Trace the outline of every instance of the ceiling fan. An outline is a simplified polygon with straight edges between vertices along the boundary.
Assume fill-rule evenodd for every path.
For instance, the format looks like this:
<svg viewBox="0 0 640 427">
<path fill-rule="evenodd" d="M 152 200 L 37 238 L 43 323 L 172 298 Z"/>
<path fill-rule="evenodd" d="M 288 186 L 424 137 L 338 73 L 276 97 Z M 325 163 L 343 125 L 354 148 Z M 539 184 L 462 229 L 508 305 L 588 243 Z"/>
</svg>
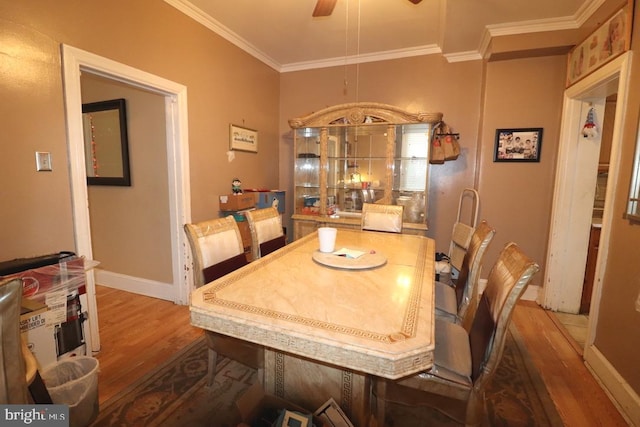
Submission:
<svg viewBox="0 0 640 427">
<path fill-rule="evenodd" d="M 337 0 L 317 0 L 316 5 L 312 14 L 313 17 L 318 17 L 329 16 L 331 15 L 336 4 Z M 411 3 L 416 4 L 420 3 L 423 0 L 409 0 Z"/>
</svg>

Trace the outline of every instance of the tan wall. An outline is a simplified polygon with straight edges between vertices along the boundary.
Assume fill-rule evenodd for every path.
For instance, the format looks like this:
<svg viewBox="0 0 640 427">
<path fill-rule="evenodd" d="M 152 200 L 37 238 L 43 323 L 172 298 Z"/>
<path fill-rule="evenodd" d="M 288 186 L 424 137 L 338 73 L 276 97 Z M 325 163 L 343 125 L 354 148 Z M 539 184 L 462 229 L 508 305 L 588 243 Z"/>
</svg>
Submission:
<svg viewBox="0 0 640 427">
<path fill-rule="evenodd" d="M 0 158 L 2 206 L 0 236 L 0 260 L 74 249 L 74 245 L 61 72 L 60 44 L 64 43 L 182 84 L 188 88 L 188 99 L 192 218 L 196 221 L 218 215 L 218 195 L 231 192 L 231 180 L 237 175 L 247 187 L 278 187 L 278 119 L 279 77 L 278 73 L 165 3 L 153 0 L 97 2 L 33 0 L 28 2 L 0 1 L 0 74 L 2 81 L 0 88 L 0 113 L 3 118 L 2 154 Z M 259 131 L 259 154 L 238 153 L 232 163 L 227 162 L 229 123 L 243 124 Z M 35 150 L 52 152 L 53 172 L 35 172 Z M 132 258 L 154 256 L 133 247 L 127 251 Z"/>
<path fill-rule="evenodd" d="M 596 347 L 605 357 L 637 394 L 640 394 L 640 372 L 637 361 L 637 351 L 640 346 L 640 315 L 635 307 L 640 293 L 640 264 L 638 260 L 638 250 L 640 239 L 640 224 L 630 222 L 623 218 L 627 203 L 636 145 L 640 104 L 640 25 L 635 25 L 632 37 L 632 48 L 634 56 L 632 61 L 628 102 L 623 131 L 621 155 L 621 165 L 618 177 L 609 175 L 609 180 L 618 179 L 617 193 L 614 195 L 613 220 L 611 231 L 608 261 L 602 285 L 602 295 L 595 342 Z M 640 11 L 636 4 L 634 22 L 640 22 Z"/>
<path fill-rule="evenodd" d="M 496 235 L 486 254 L 485 266 L 492 265 L 504 245 L 511 241 L 518 243 L 528 255 L 539 263 L 541 269 L 532 282 L 540 285 L 543 281 L 554 184 L 554 178 L 566 67 L 566 56 L 546 57 L 489 62 L 487 66 L 483 123 L 478 188 L 481 198 L 481 214 L 496 230 Z M 496 130 L 504 128 L 544 128 L 539 163 L 519 163 L 493 162 Z"/>
<path fill-rule="evenodd" d="M 331 105 L 359 101 L 372 101 L 394 105 L 412 112 L 442 112 L 447 123 L 462 136 L 460 141 L 462 153 L 458 160 L 441 165 L 434 165 L 430 170 L 431 182 L 428 218 L 430 226 L 429 235 L 436 239 L 438 251 L 448 251 L 448 245 L 457 209 L 458 197 L 463 188 L 473 185 L 476 157 L 476 144 L 481 102 L 482 66 L 480 61 L 449 64 L 439 55 L 426 56 L 363 64 L 359 65 L 359 79 L 356 79 L 356 66 L 350 66 L 347 71 L 347 93 L 344 92 L 345 67 L 338 67 L 287 73 L 281 76 L 281 133 L 286 136 L 282 143 L 280 181 L 282 186 L 286 185 L 289 197 L 292 193 L 293 142 L 287 120 L 298 117 Z M 289 212 L 293 201 L 289 198 L 287 205 Z"/>
<path fill-rule="evenodd" d="M 131 187 L 90 185 L 88 189 L 93 258 L 100 261 L 100 268 L 104 270 L 166 283 L 172 283 L 171 241 L 170 236 L 170 219 L 165 121 L 165 100 L 163 96 L 89 74 L 82 73 L 82 103 L 124 98 L 126 102 L 130 168 L 132 178 Z M 131 257 L 131 247 L 140 253 L 153 253 L 151 257 Z"/>
<path fill-rule="evenodd" d="M 348 94 L 344 94 L 345 67 L 287 73 L 282 75 L 281 110 L 282 133 L 288 132 L 287 119 L 302 116 L 326 106 L 359 100 L 388 103 L 412 111 L 443 112 L 445 121 L 461 136 L 462 155 L 456 161 L 430 167 L 429 228 L 428 235 L 436 239 L 437 250 L 447 252 L 461 191 L 467 187 L 477 187 L 480 194 L 480 218 L 486 220 L 498 230 L 485 264 L 490 266 L 505 243 L 512 240 L 521 244 L 526 252 L 544 267 L 549 226 L 557 142 L 561 112 L 566 60 L 564 56 L 556 56 L 495 62 L 486 65 L 486 70 L 481 61 L 448 63 L 437 55 L 360 65 L 358 85 L 355 79 L 355 66 L 348 69 Z M 495 129 L 510 127 L 544 127 L 541 163 L 500 164 L 493 163 Z M 292 141 L 286 138 L 281 155 L 281 163 L 288 173 L 280 176 L 283 185 L 291 183 Z M 541 272 L 536 279 L 538 284 L 542 282 Z M 477 173 L 479 185 L 474 181 Z"/>
</svg>

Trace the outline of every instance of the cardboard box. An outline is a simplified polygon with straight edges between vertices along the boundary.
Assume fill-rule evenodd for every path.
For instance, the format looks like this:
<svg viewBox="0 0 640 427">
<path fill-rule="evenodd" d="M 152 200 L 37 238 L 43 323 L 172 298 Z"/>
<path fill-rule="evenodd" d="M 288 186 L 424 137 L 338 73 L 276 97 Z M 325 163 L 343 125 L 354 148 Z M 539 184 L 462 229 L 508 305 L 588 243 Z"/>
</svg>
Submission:
<svg viewBox="0 0 640 427">
<path fill-rule="evenodd" d="M 41 303 L 39 308 L 31 307 L 26 307 L 23 302 L 23 308 L 20 320 L 20 326 L 21 334 L 28 347 L 34 355 L 40 368 L 49 366 L 57 361 L 57 353 L 55 343 L 55 337 L 54 324 L 47 324 L 47 315 L 48 307 Z"/>
<path fill-rule="evenodd" d="M 294 411 L 302 413 L 310 414 L 311 412 L 293 403 L 275 396 L 265 393 L 260 383 L 255 383 L 236 401 L 236 405 L 239 411 L 242 423 L 238 426 L 250 425 L 248 426 L 271 426 L 273 422 L 277 420 L 280 410 L 285 410 Z M 330 427 L 314 416 L 313 421 L 316 427 Z"/>
<path fill-rule="evenodd" d="M 329 426 L 336 427 L 354 427 L 351 422 L 340 407 L 332 397 L 318 409 L 313 415 Z"/>
<path fill-rule="evenodd" d="M 255 206 L 255 196 L 251 193 L 246 193 L 242 194 L 235 194 L 223 195 L 219 196 L 220 211 L 234 211 L 246 209 L 251 208 Z"/>
<path fill-rule="evenodd" d="M 4 278 L 20 278 L 23 283 L 23 298 L 31 299 L 40 302 L 44 302 L 45 295 L 50 292 L 62 290 L 84 290 L 86 283 L 86 279 L 84 265 L 84 258 L 74 256 L 58 263 L 31 269 L 4 276 Z"/>
<path fill-rule="evenodd" d="M 237 223 L 240 233 L 242 240 L 244 249 L 245 248 L 250 248 L 251 246 L 252 241 L 250 229 L 248 222 L 244 221 L 245 222 L 239 222 Z"/>
<path fill-rule="evenodd" d="M 19 272 L 6 277 L 21 278 L 23 285 L 23 293 L 20 323 L 21 335 L 34 355 L 40 368 L 44 368 L 55 363 L 62 358 L 77 355 L 85 355 L 87 351 L 87 344 L 90 340 L 90 331 L 87 311 L 88 303 L 86 292 L 86 280 L 84 258 L 73 256 L 60 262 Z"/>
</svg>

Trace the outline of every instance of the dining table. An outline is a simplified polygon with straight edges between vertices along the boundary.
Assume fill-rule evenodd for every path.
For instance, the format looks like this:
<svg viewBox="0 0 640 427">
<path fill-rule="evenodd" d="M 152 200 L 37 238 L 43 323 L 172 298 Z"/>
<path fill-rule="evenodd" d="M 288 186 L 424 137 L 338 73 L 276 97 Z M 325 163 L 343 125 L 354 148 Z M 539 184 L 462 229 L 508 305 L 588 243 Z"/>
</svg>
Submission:
<svg viewBox="0 0 640 427">
<path fill-rule="evenodd" d="M 356 427 L 368 425 L 371 412 L 371 377 L 397 379 L 430 369 L 433 363 L 434 341 L 434 261 L 435 245 L 432 239 L 418 235 L 339 229 L 336 236 L 335 251 L 328 253 L 320 252 L 317 233 L 312 233 L 286 246 L 192 292 L 190 306 L 191 323 L 198 327 L 264 346 L 265 350 L 264 391 L 313 411 L 332 398 Z"/>
</svg>

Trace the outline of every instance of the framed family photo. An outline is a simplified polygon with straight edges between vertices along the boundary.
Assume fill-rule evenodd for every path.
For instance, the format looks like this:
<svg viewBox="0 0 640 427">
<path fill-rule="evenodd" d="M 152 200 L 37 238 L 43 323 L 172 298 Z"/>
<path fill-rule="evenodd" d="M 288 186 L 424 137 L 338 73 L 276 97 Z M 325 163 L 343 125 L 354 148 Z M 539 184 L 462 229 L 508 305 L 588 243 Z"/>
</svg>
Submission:
<svg viewBox="0 0 640 427">
<path fill-rule="evenodd" d="M 230 140 L 229 149 L 234 150 L 245 151 L 257 153 L 258 149 L 258 131 L 231 124 L 229 134 Z"/>
<path fill-rule="evenodd" d="M 517 128 L 515 129 L 496 129 L 494 162 L 539 162 L 540 158 L 543 128 Z"/>
</svg>

